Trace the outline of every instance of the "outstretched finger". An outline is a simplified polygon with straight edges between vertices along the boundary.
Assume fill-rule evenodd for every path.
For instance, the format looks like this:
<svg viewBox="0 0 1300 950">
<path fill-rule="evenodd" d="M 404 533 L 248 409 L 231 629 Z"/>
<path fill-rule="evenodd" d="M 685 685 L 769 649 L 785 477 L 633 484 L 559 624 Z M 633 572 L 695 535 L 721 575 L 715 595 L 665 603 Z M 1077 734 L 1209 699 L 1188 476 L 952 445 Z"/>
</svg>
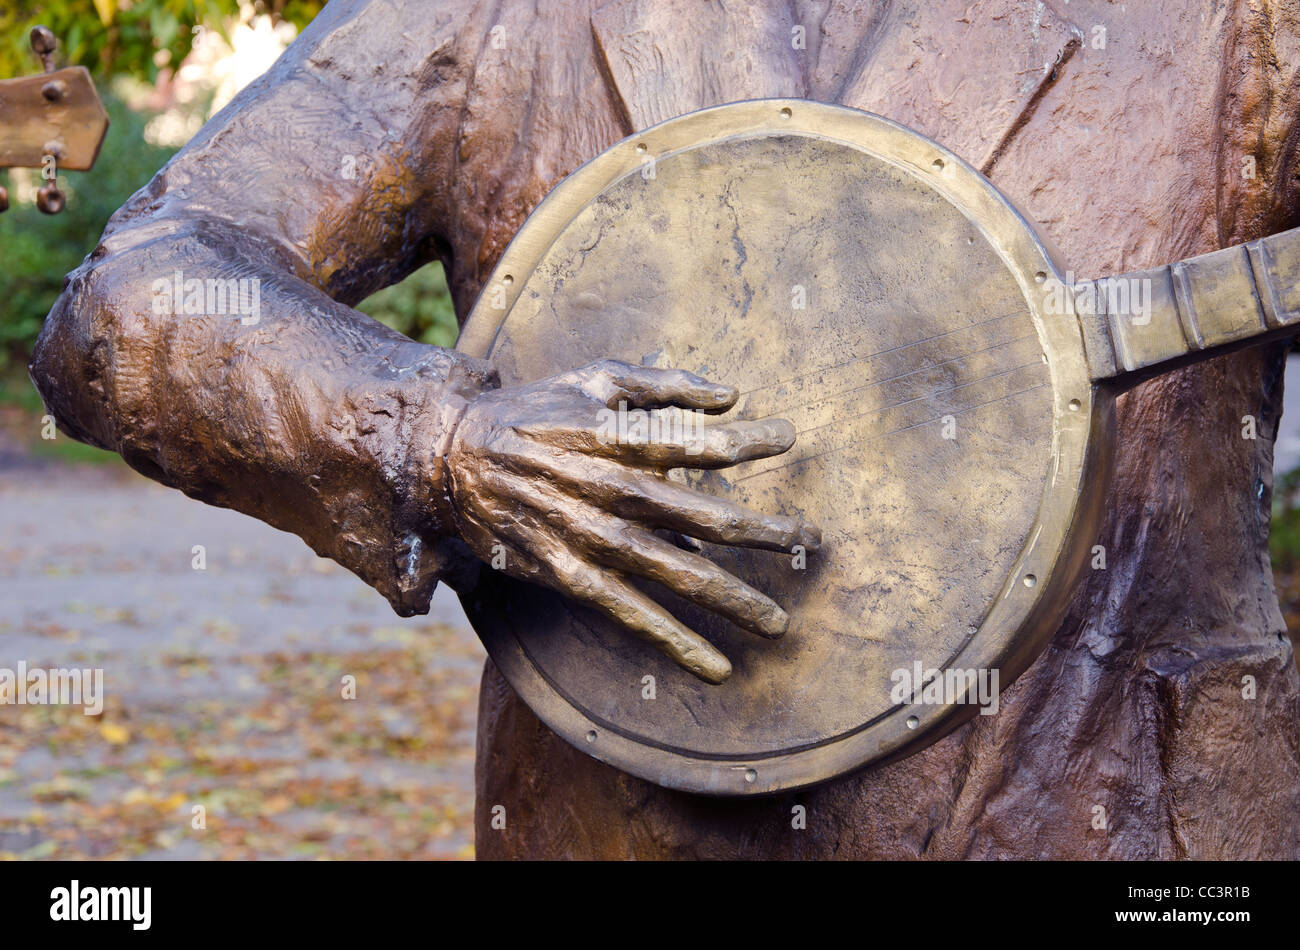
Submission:
<svg viewBox="0 0 1300 950">
<path fill-rule="evenodd" d="M 631 408 L 646 410 L 671 407 L 714 413 L 724 412 L 732 407 L 739 395 L 734 387 L 712 382 L 692 373 L 683 370 L 638 366 L 614 360 L 605 360 L 578 371 L 584 391 L 613 410 L 623 401 Z"/>
<path fill-rule="evenodd" d="M 783 454 L 794 445 L 796 434 L 793 424 L 783 419 L 741 421 L 712 425 L 694 424 L 690 416 L 684 415 L 673 424 L 660 425 L 657 431 L 648 428 L 648 438 L 641 439 L 639 431 L 633 429 L 629 438 L 603 440 L 605 454 L 630 463 L 666 468 L 724 468 L 744 462 Z"/>
<path fill-rule="evenodd" d="M 657 528 L 665 528 L 699 540 L 725 545 L 788 552 L 798 545 L 811 553 L 821 549 L 821 531 L 816 525 L 801 517 L 765 514 L 716 496 L 686 487 L 664 478 L 618 468 L 612 465 L 605 477 L 589 481 L 584 486 L 592 503 L 620 517 Z"/>
<path fill-rule="evenodd" d="M 649 597 L 628 584 L 616 573 L 600 570 L 584 562 L 577 561 L 562 566 L 558 572 L 564 585 L 563 591 L 586 602 L 633 633 L 651 643 L 685 669 L 709 683 L 717 684 L 726 680 L 732 672 L 731 664 L 723 654 L 702 637 L 682 624 L 664 608 Z"/>
<path fill-rule="evenodd" d="M 629 572 L 657 582 L 683 598 L 720 615 L 740 627 L 768 638 L 778 638 L 788 630 L 789 616 L 775 601 L 701 555 L 686 552 L 647 531 L 626 529 L 618 532 L 602 531 L 596 557 Z"/>
<path fill-rule="evenodd" d="M 497 472 L 489 476 L 498 490 L 519 497 L 539 515 L 545 518 L 570 547 L 613 570 L 644 577 L 754 633 L 771 638 L 780 637 L 788 629 L 789 617 L 776 602 L 706 558 L 683 551 L 652 533 L 629 525 L 580 500 L 563 496 L 557 489 L 509 472 Z"/>
<path fill-rule="evenodd" d="M 596 567 L 554 534 L 539 514 L 524 511 L 513 526 L 504 526 L 503 534 L 519 548 L 527 550 L 528 579 L 542 584 L 588 605 L 653 645 L 689 672 L 710 683 L 719 684 L 730 675 L 732 668 L 726 657 L 702 637 L 681 623 L 651 598 L 627 584 L 621 574 Z"/>
<path fill-rule="evenodd" d="M 659 475 L 629 468 L 614 460 L 584 455 L 580 456 L 581 468 L 576 473 L 574 466 L 559 464 L 551 457 L 520 458 L 533 473 L 545 476 L 582 494 L 595 506 L 623 518 L 652 527 L 667 529 L 689 537 L 713 543 L 786 552 L 799 544 L 809 551 L 819 550 L 821 543 L 821 532 L 817 526 L 800 517 L 764 514 L 722 498 L 678 484 Z"/>
</svg>

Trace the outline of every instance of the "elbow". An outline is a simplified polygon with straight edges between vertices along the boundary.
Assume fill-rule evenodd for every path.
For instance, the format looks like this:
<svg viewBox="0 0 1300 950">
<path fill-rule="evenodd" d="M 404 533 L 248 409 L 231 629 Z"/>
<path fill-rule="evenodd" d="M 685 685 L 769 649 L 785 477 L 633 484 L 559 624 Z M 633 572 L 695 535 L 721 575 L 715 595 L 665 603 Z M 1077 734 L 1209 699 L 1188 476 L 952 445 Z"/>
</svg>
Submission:
<svg viewBox="0 0 1300 950">
<path fill-rule="evenodd" d="M 64 433 L 77 440 L 108 449 L 117 449 L 109 408 L 109 354 L 117 349 L 118 340 L 124 335 L 121 316 L 111 304 L 112 294 L 105 289 L 107 276 L 89 259 L 65 278 L 63 291 L 55 302 L 34 345 L 28 367 L 29 376 L 42 399 L 46 410 Z"/>
<path fill-rule="evenodd" d="M 60 430 L 72 438 L 121 454 L 129 464 L 154 478 L 158 433 L 166 418 L 158 385 L 177 364 L 168 342 L 174 339 L 175 322 L 170 307 L 161 308 L 154 289 L 164 276 L 169 285 L 176 270 L 193 266 L 215 266 L 223 260 L 225 234 L 198 221 L 148 217 L 110 227 L 92 253 L 67 277 L 37 339 L 29 365 L 29 375 Z"/>
</svg>

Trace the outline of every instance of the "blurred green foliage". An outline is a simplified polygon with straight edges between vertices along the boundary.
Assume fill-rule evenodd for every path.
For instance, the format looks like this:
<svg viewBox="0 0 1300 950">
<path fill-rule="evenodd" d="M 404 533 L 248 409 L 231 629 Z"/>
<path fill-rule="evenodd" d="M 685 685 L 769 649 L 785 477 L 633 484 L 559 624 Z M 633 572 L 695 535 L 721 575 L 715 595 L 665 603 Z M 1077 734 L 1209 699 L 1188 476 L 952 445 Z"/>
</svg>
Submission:
<svg viewBox="0 0 1300 950">
<path fill-rule="evenodd" d="M 1289 572 L 1300 574 L 1300 469 L 1295 469 L 1276 478 L 1272 500 L 1272 512 L 1269 541 L 1270 551 L 1275 568 L 1280 568 Z"/>
<path fill-rule="evenodd" d="M 400 283 L 380 291 L 363 301 L 358 308 L 383 323 L 420 342 L 445 347 L 454 346 L 459 331 L 451 298 L 441 263 L 433 262 L 417 270 Z"/>
<path fill-rule="evenodd" d="M 168 160 L 174 150 L 149 145 L 142 136 L 150 116 L 129 109 L 114 95 L 102 93 L 111 123 L 99 160 L 91 172 L 65 173 L 58 180 L 69 195 L 66 210 L 55 216 L 42 215 L 31 201 L 20 201 L 16 179 L 23 177 L 36 187 L 38 170 L 0 170 L 0 183 L 9 185 L 12 207 L 0 217 L 0 372 L 22 368 L 44 319 L 61 290 L 65 274 L 76 267 L 93 248 L 109 217 Z M 457 332 L 453 309 L 441 266 L 436 262 L 422 268 L 403 281 L 368 298 L 360 308 L 383 323 L 422 342 L 448 346 L 454 343 Z"/>
<path fill-rule="evenodd" d="M 31 200 L 19 200 L 18 178 L 38 185 L 38 170 L 0 170 L 0 183 L 8 183 L 12 208 L 0 216 L 0 368 L 24 360 L 47 312 L 61 290 L 64 275 L 76 267 L 93 248 L 109 217 L 166 162 L 174 150 L 148 145 L 142 136 L 149 117 L 133 111 L 104 89 L 100 91 L 110 118 L 110 126 L 97 163 L 91 172 L 63 172 L 58 183 L 69 194 L 65 211 L 52 217 L 40 213 Z"/>
<path fill-rule="evenodd" d="M 237 0 L 133 0 L 129 5 L 111 0 L 67 0 L 35 3 L 28 0 L 6 0 L 0 10 L 0 77 L 37 72 L 40 66 L 28 48 L 27 29 L 36 22 L 47 24 L 60 39 L 59 62 L 86 65 L 101 75 L 100 90 L 112 123 L 93 171 L 61 174 L 59 182 L 68 194 L 67 208 L 57 216 L 45 216 L 20 195 L 38 185 L 37 170 L 0 170 L 0 183 L 9 187 L 12 207 L 0 217 L 0 384 L 14 400 L 13 383 L 27 389 L 22 369 L 45 316 L 61 289 L 64 277 L 94 246 L 109 217 L 166 162 L 174 150 L 147 144 L 143 133 L 151 116 L 130 109 L 110 91 L 102 76 L 112 74 L 148 80 L 157 75 L 154 52 L 166 48 L 176 63 L 187 53 L 193 40 L 192 25 L 201 21 L 217 27 L 238 12 Z M 360 308 L 382 322 L 422 342 L 451 346 L 458 330 L 440 265 L 433 263 L 364 302 Z M 321 9 L 322 0 L 266 0 L 255 7 L 303 26 Z M 108 26 L 104 26 L 103 10 L 112 11 Z"/>
<path fill-rule="evenodd" d="M 1275 588 L 1283 615 L 1295 645 L 1300 649 L 1300 469 L 1294 469 L 1276 478 L 1273 493 L 1269 545 Z M 1300 650 L 1297 650 L 1297 663 L 1300 664 Z"/>
<path fill-rule="evenodd" d="M 214 29 L 224 35 L 228 24 L 239 12 L 238 0 L 4 0 L 0 8 L 0 79 L 41 71 L 39 62 L 30 49 L 28 35 L 31 27 L 39 23 L 51 28 L 61 45 L 55 56 L 58 65 L 84 65 L 100 78 L 123 74 L 152 83 L 161 68 L 180 63 L 189 53 L 196 36 L 196 27 Z M 319 12 L 325 0 L 259 0 L 251 5 L 258 11 L 291 21 L 301 29 Z"/>
</svg>

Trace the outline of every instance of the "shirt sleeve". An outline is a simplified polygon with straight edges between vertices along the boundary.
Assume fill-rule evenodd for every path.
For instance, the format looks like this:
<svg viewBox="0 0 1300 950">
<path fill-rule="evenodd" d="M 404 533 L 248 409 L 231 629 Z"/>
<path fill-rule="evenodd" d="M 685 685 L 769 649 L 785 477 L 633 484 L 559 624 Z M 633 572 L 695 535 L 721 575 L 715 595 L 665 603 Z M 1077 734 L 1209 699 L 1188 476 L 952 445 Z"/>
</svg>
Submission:
<svg viewBox="0 0 1300 950">
<path fill-rule="evenodd" d="M 264 77 L 249 86 L 112 218 L 96 249 L 67 280 L 35 346 L 30 375 L 61 428 L 72 437 L 118 452 L 136 470 L 210 504 L 233 508 L 299 535 L 319 554 L 340 562 L 380 591 L 401 615 L 423 612 L 454 547 L 441 492 L 440 458 L 465 402 L 496 382 L 488 365 L 460 354 L 410 341 L 350 306 L 433 258 L 444 242 L 456 130 L 479 31 L 471 4 L 334 0 Z"/>
</svg>

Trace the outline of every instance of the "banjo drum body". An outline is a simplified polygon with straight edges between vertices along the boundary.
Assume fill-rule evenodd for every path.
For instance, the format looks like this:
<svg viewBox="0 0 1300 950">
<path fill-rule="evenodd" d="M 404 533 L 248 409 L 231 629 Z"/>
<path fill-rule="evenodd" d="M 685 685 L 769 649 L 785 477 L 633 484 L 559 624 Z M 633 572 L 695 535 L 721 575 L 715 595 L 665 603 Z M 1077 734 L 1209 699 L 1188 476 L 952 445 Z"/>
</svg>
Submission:
<svg viewBox="0 0 1300 950">
<path fill-rule="evenodd" d="M 703 554 L 785 606 L 792 622 L 784 638 L 767 642 L 658 589 L 653 595 L 732 660 L 734 673 L 720 686 L 704 683 L 597 614 L 558 595 L 487 569 L 461 600 L 493 661 L 537 715 L 571 744 L 601 760 L 667 787 L 712 795 L 760 794 L 801 787 L 927 745 L 978 711 L 975 677 L 996 670 L 1003 689 L 1039 654 L 1059 623 L 1092 552 L 1109 478 L 1115 395 L 1123 386 L 1186 355 L 1273 330 L 1265 318 L 1231 338 L 1202 333 L 1198 348 L 1180 323 L 1177 266 L 1156 272 L 1155 319 L 1132 327 L 1118 313 L 1076 313 L 1077 293 L 1094 285 L 1065 286 L 1053 255 L 1015 207 L 971 166 L 924 137 L 874 114 L 801 100 L 762 100 L 717 107 L 671 120 L 616 144 L 565 179 L 534 211 L 502 257 L 466 325 L 457 349 L 492 360 L 506 386 L 537 380 L 605 358 L 685 370 L 738 387 L 742 397 L 725 418 L 786 417 L 796 426 L 798 441 L 787 454 L 716 471 L 680 470 L 672 477 L 763 512 L 805 515 L 824 531 L 820 552 L 783 554 L 704 544 Z M 1191 273 L 1188 295 L 1228 291 Z"/>
</svg>

